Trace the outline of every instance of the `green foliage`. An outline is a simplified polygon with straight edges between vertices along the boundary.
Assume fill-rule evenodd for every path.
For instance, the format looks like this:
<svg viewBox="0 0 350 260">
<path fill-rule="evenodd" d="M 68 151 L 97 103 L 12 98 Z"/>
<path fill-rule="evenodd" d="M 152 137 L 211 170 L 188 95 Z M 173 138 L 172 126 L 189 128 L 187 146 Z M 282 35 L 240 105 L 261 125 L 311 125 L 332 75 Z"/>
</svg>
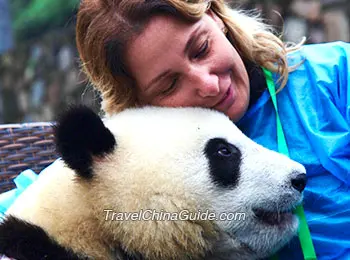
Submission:
<svg viewBox="0 0 350 260">
<path fill-rule="evenodd" d="M 17 17 L 19 13 L 21 13 L 25 8 L 30 1 L 26 0 L 10 0 L 9 2 L 10 6 L 11 16 L 13 17 Z"/>
<path fill-rule="evenodd" d="M 13 26 L 16 38 L 20 40 L 39 35 L 49 29 L 55 28 L 59 26 L 66 26 L 74 17 L 75 12 L 79 4 L 79 0 L 12 0 L 10 2 L 13 20 Z"/>
</svg>

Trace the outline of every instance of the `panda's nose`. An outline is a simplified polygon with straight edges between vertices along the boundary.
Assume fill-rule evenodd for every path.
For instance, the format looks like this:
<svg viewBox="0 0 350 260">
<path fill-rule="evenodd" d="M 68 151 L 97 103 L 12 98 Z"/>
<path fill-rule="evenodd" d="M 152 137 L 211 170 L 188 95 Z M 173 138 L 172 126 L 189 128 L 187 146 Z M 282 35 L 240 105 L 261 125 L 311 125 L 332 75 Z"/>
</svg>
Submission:
<svg viewBox="0 0 350 260">
<path fill-rule="evenodd" d="M 306 174 L 298 174 L 298 175 L 292 178 L 291 183 L 293 188 L 300 192 L 302 192 L 305 188 L 307 181 Z"/>
</svg>

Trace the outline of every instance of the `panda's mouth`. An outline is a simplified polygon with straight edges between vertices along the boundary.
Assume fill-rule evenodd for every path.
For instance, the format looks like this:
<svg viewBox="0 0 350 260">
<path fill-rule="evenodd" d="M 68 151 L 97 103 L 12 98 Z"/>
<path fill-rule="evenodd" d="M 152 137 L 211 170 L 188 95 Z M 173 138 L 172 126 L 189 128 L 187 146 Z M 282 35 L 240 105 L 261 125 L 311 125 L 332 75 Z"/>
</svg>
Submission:
<svg viewBox="0 0 350 260">
<path fill-rule="evenodd" d="M 283 224 L 292 222 L 293 220 L 294 215 L 293 215 L 292 211 L 282 211 L 284 212 L 274 211 L 276 212 L 269 211 L 262 209 L 253 209 L 253 211 L 257 219 L 262 222 L 266 224 L 275 226 L 276 225 L 283 225 Z"/>
</svg>

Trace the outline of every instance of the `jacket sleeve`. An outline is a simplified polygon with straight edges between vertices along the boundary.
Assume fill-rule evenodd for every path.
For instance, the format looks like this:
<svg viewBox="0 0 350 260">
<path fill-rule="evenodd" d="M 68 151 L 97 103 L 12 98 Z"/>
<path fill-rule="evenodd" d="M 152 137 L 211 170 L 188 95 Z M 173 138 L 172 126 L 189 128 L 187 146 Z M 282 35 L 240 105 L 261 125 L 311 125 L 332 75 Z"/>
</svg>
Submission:
<svg viewBox="0 0 350 260">
<path fill-rule="evenodd" d="M 339 59 L 338 67 L 336 65 L 333 67 L 334 83 L 337 83 L 328 85 L 333 98 L 333 102 L 338 108 L 348 125 L 350 124 L 350 44 L 346 43 L 338 42 L 333 45 L 334 50 L 330 54 Z"/>
<path fill-rule="evenodd" d="M 305 94 L 310 96 L 311 104 L 307 110 L 309 121 L 313 123 L 310 127 L 309 136 L 315 145 L 317 154 L 323 166 L 331 173 L 350 186 L 350 43 L 335 42 L 322 44 L 305 46 L 303 51 L 305 56 L 305 69 L 310 86 L 311 93 Z"/>
<path fill-rule="evenodd" d="M 304 48 L 304 52 L 306 55 L 306 63 L 311 62 L 307 65 L 310 66 L 315 82 L 319 87 L 324 88 L 324 93 L 337 108 L 347 122 L 350 123 L 350 43 L 340 42 L 334 42 L 332 43 L 313 45 L 308 45 Z"/>
</svg>

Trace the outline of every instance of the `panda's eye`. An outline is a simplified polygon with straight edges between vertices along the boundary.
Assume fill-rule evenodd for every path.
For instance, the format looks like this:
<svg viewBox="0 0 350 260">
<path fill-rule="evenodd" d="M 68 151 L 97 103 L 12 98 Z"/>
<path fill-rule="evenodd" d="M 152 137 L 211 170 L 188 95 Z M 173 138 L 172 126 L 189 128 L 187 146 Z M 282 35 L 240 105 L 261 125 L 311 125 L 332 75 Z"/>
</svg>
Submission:
<svg viewBox="0 0 350 260">
<path fill-rule="evenodd" d="M 239 148 L 229 142 L 223 138 L 211 138 L 207 143 L 205 149 L 205 154 L 208 160 L 209 164 L 210 174 L 211 178 L 215 184 L 224 187 L 234 187 L 238 183 L 240 176 L 240 170 L 242 159 L 242 154 Z"/>
<path fill-rule="evenodd" d="M 230 148 L 223 146 L 225 147 L 220 147 L 217 152 L 218 154 L 219 155 L 224 157 L 228 157 L 232 155 L 232 150 Z"/>
</svg>

